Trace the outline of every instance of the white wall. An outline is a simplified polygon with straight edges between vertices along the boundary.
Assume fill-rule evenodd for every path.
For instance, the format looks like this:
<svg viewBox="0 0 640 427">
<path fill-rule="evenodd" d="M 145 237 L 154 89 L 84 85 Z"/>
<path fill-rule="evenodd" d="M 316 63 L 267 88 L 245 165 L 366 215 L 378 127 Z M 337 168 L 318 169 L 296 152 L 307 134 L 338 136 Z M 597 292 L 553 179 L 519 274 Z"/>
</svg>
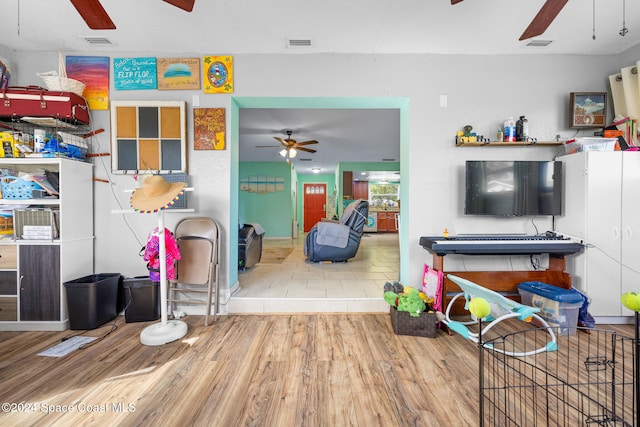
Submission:
<svg viewBox="0 0 640 427">
<path fill-rule="evenodd" d="M 238 55 L 234 57 L 235 77 L 235 96 L 338 97 L 406 97 L 410 98 L 409 165 L 401 164 L 402 169 L 409 167 L 410 201 L 403 200 L 403 208 L 408 209 L 409 245 L 409 277 L 412 284 L 419 282 L 423 263 L 431 258 L 417 242 L 422 235 L 439 235 L 445 227 L 452 233 L 491 232 L 532 232 L 552 229 L 549 218 L 502 219 L 466 217 L 462 214 L 463 165 L 466 159 L 553 159 L 559 147 L 533 147 L 507 148 L 485 147 L 455 148 L 454 134 L 466 124 L 471 124 L 478 133 L 492 136 L 507 116 L 527 115 L 530 125 L 530 135 L 541 140 L 575 137 L 576 131 L 567 129 L 569 93 L 581 91 L 608 91 L 607 77 L 620 68 L 620 57 L 551 55 L 494 56 L 456 55 Z M 138 253 L 156 219 L 140 215 L 115 215 L 110 212 L 128 204 L 128 195 L 122 191 L 135 185 L 130 177 L 110 176 L 109 168 L 103 168 L 98 159 L 94 174 L 100 178 L 111 178 L 115 184 L 95 183 L 96 272 L 120 272 L 126 275 L 146 274 L 146 269 Z M 221 225 L 224 241 L 223 254 L 228 254 L 229 233 L 237 230 L 237 220 L 229 217 L 230 192 L 229 183 L 231 168 L 229 151 L 193 151 L 190 141 L 189 170 L 196 192 L 190 195 L 190 204 L 199 215 L 213 216 Z M 230 95 L 206 95 L 196 91 L 112 91 L 111 100 L 186 100 L 190 108 L 193 94 L 200 94 L 200 107 L 225 107 L 229 111 Z M 19 65 L 16 84 L 40 84 L 35 72 L 57 69 L 57 53 L 16 53 L 13 58 Z M 106 111 L 93 111 L 94 125 L 108 130 L 95 138 L 99 145 L 94 151 L 109 151 L 109 117 Z M 224 265 L 222 271 L 222 286 L 233 286 L 228 280 L 228 267 Z M 448 107 L 440 107 L 440 94 L 447 94 Z M 138 56 L 166 56 L 161 52 L 141 52 Z M 170 228 L 177 219 L 168 214 L 165 220 Z M 89 52 L 73 52 L 74 55 L 105 55 Z M 201 56 L 212 52 L 192 53 L 180 56 Z M 188 133 L 192 136 L 192 122 Z"/>
</svg>

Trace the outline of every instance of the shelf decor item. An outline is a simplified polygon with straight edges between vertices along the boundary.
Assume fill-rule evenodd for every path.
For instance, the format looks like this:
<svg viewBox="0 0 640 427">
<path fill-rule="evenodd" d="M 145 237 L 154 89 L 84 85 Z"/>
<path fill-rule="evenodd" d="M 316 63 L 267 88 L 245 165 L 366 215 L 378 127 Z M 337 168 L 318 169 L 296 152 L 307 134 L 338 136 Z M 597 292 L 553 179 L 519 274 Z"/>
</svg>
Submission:
<svg viewBox="0 0 640 427">
<path fill-rule="evenodd" d="M 570 95 L 570 116 L 569 127 L 578 129 L 583 128 L 600 128 L 605 127 L 606 119 L 607 96 L 606 92 L 572 92 Z"/>
<path fill-rule="evenodd" d="M 84 83 L 80 81 L 67 77 L 65 60 L 60 50 L 58 50 L 59 67 L 58 71 L 51 71 L 37 74 L 44 82 L 48 90 L 53 91 L 71 92 L 81 97 L 86 87 Z"/>
</svg>

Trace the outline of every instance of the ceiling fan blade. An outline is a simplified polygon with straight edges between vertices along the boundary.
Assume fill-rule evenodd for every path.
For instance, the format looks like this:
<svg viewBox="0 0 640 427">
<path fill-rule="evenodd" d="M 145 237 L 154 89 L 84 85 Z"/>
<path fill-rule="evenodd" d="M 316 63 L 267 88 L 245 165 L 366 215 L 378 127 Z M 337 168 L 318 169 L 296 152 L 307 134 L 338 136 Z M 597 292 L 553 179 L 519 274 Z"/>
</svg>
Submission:
<svg viewBox="0 0 640 427">
<path fill-rule="evenodd" d="M 99 1 L 100 0 L 71 0 L 71 2 L 78 12 L 86 22 L 90 29 L 99 30 L 117 29 L 115 25 Z"/>
<path fill-rule="evenodd" d="M 256 145 L 255 148 L 276 148 L 280 149 L 283 147 L 275 145 Z"/>
<path fill-rule="evenodd" d="M 311 153 L 315 153 L 317 151 L 315 150 L 303 147 L 296 147 L 295 149 L 299 151 L 303 151 Z"/>
<path fill-rule="evenodd" d="M 464 0 L 451 0 L 451 5 L 454 5 L 463 1 Z"/>
<path fill-rule="evenodd" d="M 286 140 L 282 138 L 278 137 L 273 137 L 277 140 L 283 145 L 286 147 L 288 147 L 293 144 L 289 141 L 291 140 Z"/>
<path fill-rule="evenodd" d="M 190 12 L 192 11 L 194 6 L 195 0 L 164 0 L 164 1 L 181 9 L 185 11 Z"/>
<path fill-rule="evenodd" d="M 568 2 L 568 0 L 547 0 L 527 28 L 519 38 L 520 41 L 541 35 L 543 34 L 562 9 Z"/>
<path fill-rule="evenodd" d="M 308 140 L 310 141 L 298 142 L 293 145 L 298 146 L 309 145 L 314 144 L 318 144 L 318 141 L 314 140 Z"/>
</svg>

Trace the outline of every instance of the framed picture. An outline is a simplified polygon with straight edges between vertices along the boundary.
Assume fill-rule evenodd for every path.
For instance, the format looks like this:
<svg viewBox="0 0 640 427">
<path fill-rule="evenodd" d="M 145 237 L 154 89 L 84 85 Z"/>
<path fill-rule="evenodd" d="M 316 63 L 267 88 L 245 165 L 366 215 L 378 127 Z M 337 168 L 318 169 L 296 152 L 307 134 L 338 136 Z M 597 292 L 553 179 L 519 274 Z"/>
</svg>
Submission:
<svg viewBox="0 0 640 427">
<path fill-rule="evenodd" d="M 570 128 L 602 128 L 606 126 L 606 106 L 607 96 L 606 92 L 572 92 L 570 95 Z"/>
<path fill-rule="evenodd" d="M 136 174 L 144 172 L 161 173 L 187 173 L 186 103 L 182 101 L 111 101 L 111 148 L 112 174 Z"/>
</svg>

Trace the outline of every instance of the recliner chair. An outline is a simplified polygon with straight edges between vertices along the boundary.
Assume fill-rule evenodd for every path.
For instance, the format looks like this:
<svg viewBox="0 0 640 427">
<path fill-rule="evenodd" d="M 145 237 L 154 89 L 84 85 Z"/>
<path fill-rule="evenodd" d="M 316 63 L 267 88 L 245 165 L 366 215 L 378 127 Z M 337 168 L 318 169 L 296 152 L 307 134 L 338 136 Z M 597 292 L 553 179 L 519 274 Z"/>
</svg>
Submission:
<svg viewBox="0 0 640 427">
<path fill-rule="evenodd" d="M 304 252 L 309 261 L 315 262 L 322 261 L 345 262 L 349 259 L 353 258 L 357 253 L 362 235 L 364 226 L 368 220 L 368 209 L 369 205 L 366 200 L 355 200 L 346 207 L 339 222 L 322 221 L 313 226 L 307 235 L 305 241 Z"/>
</svg>

